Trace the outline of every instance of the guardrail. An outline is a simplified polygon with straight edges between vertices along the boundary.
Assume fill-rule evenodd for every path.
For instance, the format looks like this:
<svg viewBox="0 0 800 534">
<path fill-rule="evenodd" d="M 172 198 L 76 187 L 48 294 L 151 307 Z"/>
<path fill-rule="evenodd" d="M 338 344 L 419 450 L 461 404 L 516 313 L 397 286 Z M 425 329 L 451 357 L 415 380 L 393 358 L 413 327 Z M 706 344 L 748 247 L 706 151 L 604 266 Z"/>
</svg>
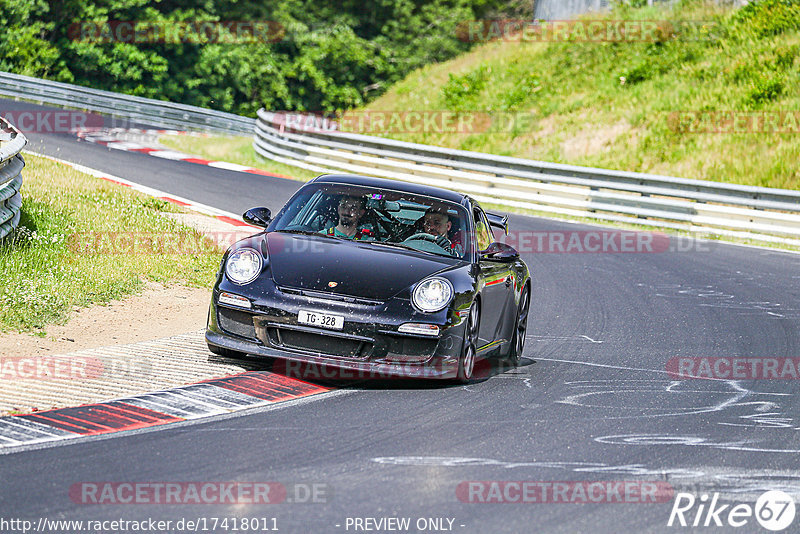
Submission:
<svg viewBox="0 0 800 534">
<path fill-rule="evenodd" d="M 20 220 L 20 211 L 22 204 L 22 197 L 20 191 L 22 184 L 22 177 L 21 172 L 25 164 L 20 152 L 27 143 L 27 139 L 9 123 L 0 118 L 0 239 L 11 233 Z"/>
<path fill-rule="evenodd" d="M 325 122 L 323 127 L 308 126 L 306 119 L 287 121 L 291 114 L 259 111 L 257 120 L 212 110 L 98 90 L 8 73 L 0 72 L 0 95 L 104 113 L 157 127 L 217 131 L 230 134 L 255 133 L 254 149 L 266 158 L 319 172 L 351 172 L 429 184 L 462 191 L 485 203 L 533 210 L 538 212 L 733 236 L 800 245 L 800 192 L 558 164 L 424 145 L 337 131 Z M 23 161 L 19 156 L 1 160 L 0 175 L 0 235 L 7 234 L 19 218 L 20 197 L 16 183 Z M 13 129 L 15 139 L 25 145 L 24 137 Z"/>
<path fill-rule="evenodd" d="M 469 194 L 481 202 L 556 214 L 731 236 L 800 245 L 800 191 L 748 186 L 550 163 L 418 144 L 337 131 L 327 122 L 299 119 L 297 115 L 268 112 L 262 109 L 258 114 L 254 148 L 262 157 L 319 172 L 350 172 L 422 183 L 453 189 Z"/>
<path fill-rule="evenodd" d="M 215 131 L 227 134 L 252 134 L 255 123 L 255 119 L 224 112 L 186 105 L 111 92 L 4 72 L 0 72 L 0 95 L 111 115 L 145 125 L 168 129 Z"/>
</svg>

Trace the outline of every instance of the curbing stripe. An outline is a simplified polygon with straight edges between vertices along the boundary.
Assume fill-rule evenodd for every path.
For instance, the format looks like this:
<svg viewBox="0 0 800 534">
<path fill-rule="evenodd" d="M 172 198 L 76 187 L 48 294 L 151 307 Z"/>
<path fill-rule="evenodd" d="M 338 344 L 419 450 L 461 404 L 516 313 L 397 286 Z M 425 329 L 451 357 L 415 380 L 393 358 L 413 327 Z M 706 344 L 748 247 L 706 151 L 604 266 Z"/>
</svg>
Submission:
<svg viewBox="0 0 800 534">
<path fill-rule="evenodd" d="M 219 408 L 231 409 L 249 405 L 257 402 L 254 398 L 240 393 L 210 384 L 201 383 L 199 384 L 185 387 L 181 391 L 186 397 L 194 400 L 199 403 Z"/>
<path fill-rule="evenodd" d="M 94 435 L 146 427 L 183 420 L 166 414 L 115 401 L 110 402 L 42 412 L 17 417 L 42 423 L 63 430 L 82 435 Z"/>
<path fill-rule="evenodd" d="M 205 383 L 236 391 L 243 394 L 273 402 L 278 402 L 329 391 L 332 389 L 300 380 L 273 373 L 264 373 L 258 374 L 246 373 L 237 376 L 207 381 Z"/>
<path fill-rule="evenodd" d="M 4 449 L 45 442 L 49 442 L 135 430 L 241 411 L 254 407 L 281 403 L 332 391 L 335 389 L 265 371 L 251 371 L 227 377 L 209 380 L 170 390 L 134 396 L 105 402 L 22 415 L 0 417 L 0 449 Z"/>
<path fill-rule="evenodd" d="M 112 149 L 146 154 L 150 156 L 208 166 L 235 172 L 240 172 L 287 179 L 291 179 L 291 177 L 237 164 L 221 161 L 210 160 L 168 149 L 144 145 L 137 142 L 119 140 L 115 135 L 142 132 L 138 130 L 130 130 L 115 129 L 111 130 L 97 130 L 75 131 L 77 137 L 87 142 L 101 145 Z M 169 133 L 150 130 L 147 133 Z"/>
<path fill-rule="evenodd" d="M 162 392 L 123 400 L 121 401 L 186 419 L 193 419 L 212 414 L 231 412 L 238 408 L 247 408 L 257 404 L 263 404 L 263 400 L 209 385 L 201 384 L 197 386 L 190 386 L 168 392 Z M 204 386 L 203 393 L 207 395 L 198 400 L 192 394 L 192 388 Z M 178 405 L 178 401 L 183 401 L 184 405 Z"/>
<path fill-rule="evenodd" d="M 182 135 L 194 137 L 211 137 L 214 135 L 202 132 L 184 131 L 169 129 L 150 129 L 128 128 L 114 128 L 92 127 L 86 127 L 82 128 L 77 128 L 71 131 L 79 137 L 87 135 L 106 133 L 119 133 L 128 134 L 151 135 Z"/>
</svg>

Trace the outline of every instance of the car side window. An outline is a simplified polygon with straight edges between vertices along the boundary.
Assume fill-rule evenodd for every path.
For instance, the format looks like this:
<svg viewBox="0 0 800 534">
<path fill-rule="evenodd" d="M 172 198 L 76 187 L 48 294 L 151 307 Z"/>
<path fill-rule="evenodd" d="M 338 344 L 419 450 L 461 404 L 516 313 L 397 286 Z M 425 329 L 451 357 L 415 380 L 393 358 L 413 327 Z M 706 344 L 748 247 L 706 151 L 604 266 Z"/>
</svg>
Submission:
<svg viewBox="0 0 800 534">
<path fill-rule="evenodd" d="M 479 252 L 485 250 L 491 245 L 492 241 L 491 234 L 489 228 L 488 220 L 482 210 L 476 208 L 474 211 L 474 217 L 476 228 L 476 238 Z"/>
</svg>

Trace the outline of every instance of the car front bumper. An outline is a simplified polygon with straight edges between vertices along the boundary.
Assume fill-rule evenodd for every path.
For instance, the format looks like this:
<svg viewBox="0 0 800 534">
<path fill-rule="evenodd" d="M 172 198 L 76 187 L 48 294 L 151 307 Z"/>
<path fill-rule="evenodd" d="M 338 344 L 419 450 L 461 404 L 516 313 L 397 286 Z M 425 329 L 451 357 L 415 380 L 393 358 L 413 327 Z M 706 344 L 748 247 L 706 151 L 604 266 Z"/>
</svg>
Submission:
<svg viewBox="0 0 800 534">
<path fill-rule="evenodd" d="M 291 376 L 303 379 L 359 379 L 404 377 L 415 378 L 446 379 L 457 377 L 465 323 L 458 313 L 446 311 L 422 317 L 418 312 L 408 312 L 409 303 L 389 302 L 374 306 L 360 306 L 350 303 L 311 301 L 302 297 L 282 294 L 277 298 L 263 297 L 249 310 L 218 304 L 219 290 L 214 290 L 205 339 L 210 345 L 253 355 L 281 359 L 275 368 Z M 340 332 L 299 324 L 297 318 L 300 308 L 346 316 L 345 328 Z M 437 337 L 406 334 L 396 331 L 400 325 L 409 322 L 440 324 L 440 333 Z"/>
</svg>

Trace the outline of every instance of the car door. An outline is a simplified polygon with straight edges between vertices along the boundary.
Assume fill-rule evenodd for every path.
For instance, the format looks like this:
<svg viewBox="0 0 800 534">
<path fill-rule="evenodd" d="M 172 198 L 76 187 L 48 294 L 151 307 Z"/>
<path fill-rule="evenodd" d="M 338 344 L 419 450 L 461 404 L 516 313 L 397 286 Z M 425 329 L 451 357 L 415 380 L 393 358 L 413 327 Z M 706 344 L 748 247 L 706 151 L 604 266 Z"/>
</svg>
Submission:
<svg viewBox="0 0 800 534">
<path fill-rule="evenodd" d="M 504 317 L 507 312 L 508 301 L 512 290 L 510 281 L 512 276 L 511 264 L 484 258 L 480 253 L 488 248 L 494 240 L 486 215 L 480 207 L 474 207 L 474 215 L 476 242 L 479 253 L 478 257 L 479 269 L 479 282 L 482 286 L 481 293 L 482 310 L 479 336 L 480 340 L 479 347 L 502 340 Z"/>
</svg>

